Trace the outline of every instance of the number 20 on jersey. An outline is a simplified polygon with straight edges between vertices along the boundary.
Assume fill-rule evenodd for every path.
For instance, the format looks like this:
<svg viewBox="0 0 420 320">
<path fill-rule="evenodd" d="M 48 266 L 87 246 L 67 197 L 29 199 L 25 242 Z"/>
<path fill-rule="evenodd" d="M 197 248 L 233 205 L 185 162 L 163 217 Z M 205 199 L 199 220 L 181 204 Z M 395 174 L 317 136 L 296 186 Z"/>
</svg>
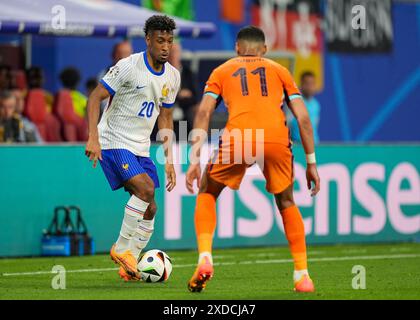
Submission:
<svg viewBox="0 0 420 320">
<path fill-rule="evenodd" d="M 149 118 L 152 116 L 155 104 L 153 101 L 149 102 L 148 103 L 147 101 L 142 103 L 140 111 L 138 115 L 138 116 L 143 117 Z"/>
</svg>

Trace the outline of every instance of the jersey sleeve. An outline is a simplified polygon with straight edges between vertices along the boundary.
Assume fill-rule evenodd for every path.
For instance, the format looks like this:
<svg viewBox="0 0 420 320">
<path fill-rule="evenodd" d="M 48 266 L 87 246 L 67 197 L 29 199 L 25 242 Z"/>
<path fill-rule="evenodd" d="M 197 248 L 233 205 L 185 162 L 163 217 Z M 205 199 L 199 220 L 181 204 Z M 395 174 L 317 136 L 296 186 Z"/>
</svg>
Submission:
<svg viewBox="0 0 420 320">
<path fill-rule="evenodd" d="M 220 100 L 221 99 L 222 91 L 221 77 L 219 69 L 215 69 L 211 74 L 207 82 L 204 91 L 204 95 L 209 95 L 216 99 L 216 100 Z"/>
<path fill-rule="evenodd" d="M 119 60 L 117 64 L 111 67 L 105 75 L 100 81 L 100 82 L 107 90 L 110 94 L 112 96 L 128 81 L 131 74 L 132 68 L 130 61 L 130 57 Z"/>
<path fill-rule="evenodd" d="M 163 90 L 164 99 L 162 103 L 162 107 L 167 108 L 172 108 L 174 104 L 180 88 L 180 74 L 178 70 L 177 69 L 174 73 L 174 75 L 173 86 L 168 88 L 164 87 Z M 167 92 L 165 94 L 164 90 L 165 91 Z"/>
<path fill-rule="evenodd" d="M 299 89 L 296 84 L 292 76 L 289 71 L 285 68 L 281 68 L 280 71 L 280 77 L 283 84 L 283 88 L 285 99 L 285 100 L 289 105 L 289 102 L 297 98 L 301 98 L 301 94 Z"/>
</svg>

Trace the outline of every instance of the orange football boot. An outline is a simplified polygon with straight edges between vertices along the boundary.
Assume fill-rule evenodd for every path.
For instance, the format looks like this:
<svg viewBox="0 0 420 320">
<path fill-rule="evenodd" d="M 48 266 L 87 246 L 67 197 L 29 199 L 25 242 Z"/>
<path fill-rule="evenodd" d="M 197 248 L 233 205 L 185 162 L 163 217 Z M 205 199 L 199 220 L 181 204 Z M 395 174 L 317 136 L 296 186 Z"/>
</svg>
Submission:
<svg viewBox="0 0 420 320">
<path fill-rule="evenodd" d="M 122 266 L 121 268 L 120 266 L 118 273 L 121 279 L 122 279 L 126 282 L 131 281 L 139 281 L 139 279 L 134 278 L 129 275 Z"/>
<path fill-rule="evenodd" d="M 313 282 L 309 276 L 310 275 L 303 275 L 300 280 L 296 281 L 294 285 L 294 291 L 299 292 L 314 292 L 315 290 L 315 288 Z"/>
<path fill-rule="evenodd" d="M 209 258 L 205 256 L 197 267 L 192 277 L 188 283 L 188 287 L 189 291 L 194 292 L 200 292 L 204 289 L 205 289 L 207 281 L 209 281 L 213 276 L 214 271 L 213 266 L 210 262 Z"/>
<path fill-rule="evenodd" d="M 133 278 L 137 280 L 141 280 L 141 276 L 140 273 L 137 268 L 137 261 L 133 255 L 132 254 L 130 250 L 126 250 L 126 251 L 120 254 L 115 251 L 115 247 L 116 245 L 114 244 L 111 249 L 110 252 L 111 259 L 117 264 L 119 264 L 124 270 L 126 274 Z"/>
</svg>

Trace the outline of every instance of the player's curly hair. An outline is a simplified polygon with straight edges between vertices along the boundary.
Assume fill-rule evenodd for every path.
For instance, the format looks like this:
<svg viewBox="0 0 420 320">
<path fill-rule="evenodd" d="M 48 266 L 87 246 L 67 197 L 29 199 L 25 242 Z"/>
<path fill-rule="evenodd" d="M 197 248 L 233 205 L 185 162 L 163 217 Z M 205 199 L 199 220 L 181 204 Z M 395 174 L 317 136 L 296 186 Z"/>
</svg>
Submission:
<svg viewBox="0 0 420 320">
<path fill-rule="evenodd" d="M 176 25 L 175 21 L 171 18 L 165 15 L 154 15 L 147 19 L 144 27 L 144 31 L 145 35 L 147 35 L 156 30 L 171 32 L 175 29 L 176 29 Z"/>
</svg>

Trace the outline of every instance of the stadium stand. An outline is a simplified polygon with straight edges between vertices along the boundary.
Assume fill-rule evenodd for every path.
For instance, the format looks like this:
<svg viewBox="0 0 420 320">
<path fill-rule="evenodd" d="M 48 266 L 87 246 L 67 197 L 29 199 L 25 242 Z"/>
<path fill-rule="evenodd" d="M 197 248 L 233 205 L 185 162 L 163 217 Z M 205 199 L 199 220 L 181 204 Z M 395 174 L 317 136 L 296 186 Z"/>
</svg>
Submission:
<svg viewBox="0 0 420 320">
<path fill-rule="evenodd" d="M 61 134 L 61 125 L 57 118 L 52 114 L 48 113 L 47 107 L 45 101 L 45 94 L 43 89 L 30 89 L 26 97 L 25 104 L 24 115 L 35 124 L 38 129 L 40 134 L 44 141 L 49 142 L 58 142 L 62 141 Z"/>
<path fill-rule="evenodd" d="M 64 140 L 73 142 L 80 141 L 87 141 L 87 126 L 85 121 L 75 113 L 71 96 L 70 91 L 66 89 L 61 89 L 56 95 L 54 100 L 53 113 L 60 119 L 63 129 Z"/>
</svg>

